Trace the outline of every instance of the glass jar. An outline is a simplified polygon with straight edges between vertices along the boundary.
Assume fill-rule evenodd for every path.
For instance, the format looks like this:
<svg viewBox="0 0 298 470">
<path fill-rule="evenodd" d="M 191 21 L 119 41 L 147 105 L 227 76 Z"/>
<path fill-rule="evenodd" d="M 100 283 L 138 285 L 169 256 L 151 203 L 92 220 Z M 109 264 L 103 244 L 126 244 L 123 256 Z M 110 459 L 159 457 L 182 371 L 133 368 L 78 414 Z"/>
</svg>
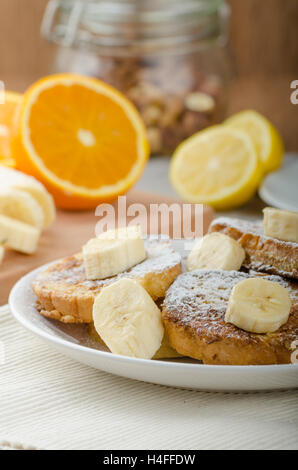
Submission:
<svg viewBox="0 0 298 470">
<path fill-rule="evenodd" d="M 228 56 L 226 49 L 227 27 L 229 15 L 229 8 L 223 0 L 102 0 L 95 1 L 82 0 L 51 0 L 47 7 L 42 26 L 42 33 L 47 39 L 60 45 L 56 57 L 53 72 L 69 72 L 85 74 L 97 77 L 116 87 L 132 100 L 141 113 L 148 130 L 148 136 L 153 154 L 171 154 L 179 143 L 196 132 L 221 120 L 224 114 L 227 95 L 226 86 L 230 71 Z"/>
</svg>

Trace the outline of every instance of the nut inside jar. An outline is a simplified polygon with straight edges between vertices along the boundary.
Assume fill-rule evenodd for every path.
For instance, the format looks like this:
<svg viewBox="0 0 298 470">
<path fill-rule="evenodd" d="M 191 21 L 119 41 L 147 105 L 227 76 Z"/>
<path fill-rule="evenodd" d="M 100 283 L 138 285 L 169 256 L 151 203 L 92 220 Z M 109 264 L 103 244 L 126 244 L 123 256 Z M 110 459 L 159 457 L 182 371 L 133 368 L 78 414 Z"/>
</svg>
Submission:
<svg viewBox="0 0 298 470">
<path fill-rule="evenodd" d="M 111 58 L 105 57 L 101 58 L 102 65 L 99 69 L 98 77 L 123 91 L 139 110 L 147 127 L 149 140 L 152 154 L 169 154 L 173 152 L 179 143 L 196 132 L 216 123 L 221 119 L 224 110 L 223 95 L 223 84 L 217 76 L 202 72 L 194 57 L 188 55 L 179 57 L 142 59 L 122 58 Z"/>
<path fill-rule="evenodd" d="M 61 45 L 56 58 L 55 72 L 72 72 L 92 75 L 118 88 L 133 102 L 140 112 L 146 124 L 153 154 L 171 154 L 180 143 L 194 133 L 218 122 L 223 118 L 225 99 L 225 84 L 230 72 L 225 48 L 229 13 L 229 8 L 224 0 L 149 0 L 99 0 L 95 2 L 88 0 L 74 2 L 81 5 L 81 9 L 76 10 L 68 0 L 51 0 L 44 20 L 43 35 L 49 39 Z"/>
</svg>

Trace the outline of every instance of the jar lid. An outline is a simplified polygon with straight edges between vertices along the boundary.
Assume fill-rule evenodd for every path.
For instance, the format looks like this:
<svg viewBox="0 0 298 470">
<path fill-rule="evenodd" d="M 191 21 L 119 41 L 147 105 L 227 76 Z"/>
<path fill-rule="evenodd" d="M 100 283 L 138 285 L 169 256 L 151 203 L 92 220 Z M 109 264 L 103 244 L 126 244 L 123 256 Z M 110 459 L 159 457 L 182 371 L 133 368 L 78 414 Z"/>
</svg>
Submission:
<svg viewBox="0 0 298 470">
<path fill-rule="evenodd" d="M 106 49 L 115 48 L 121 53 L 141 52 L 147 53 L 166 50 L 179 47 L 226 37 L 226 28 L 229 9 L 224 0 L 92 0 L 51 0 L 47 6 L 42 25 L 42 35 L 51 41 L 68 47 L 100 47 L 102 52 Z"/>
</svg>

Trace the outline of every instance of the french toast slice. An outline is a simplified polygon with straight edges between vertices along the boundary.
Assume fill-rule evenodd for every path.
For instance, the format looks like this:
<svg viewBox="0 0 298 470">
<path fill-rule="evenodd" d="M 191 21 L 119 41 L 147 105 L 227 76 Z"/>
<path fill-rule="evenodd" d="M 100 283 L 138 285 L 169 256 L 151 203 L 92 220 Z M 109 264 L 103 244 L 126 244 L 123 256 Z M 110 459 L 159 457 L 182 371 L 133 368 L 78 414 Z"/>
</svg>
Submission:
<svg viewBox="0 0 298 470">
<path fill-rule="evenodd" d="M 286 280 L 278 276 L 261 274 L 254 272 L 245 273 L 236 271 L 204 270 L 197 270 L 180 275 L 169 289 L 163 302 L 162 317 L 166 333 L 169 339 L 170 344 L 178 353 L 202 361 L 206 364 L 223 365 L 262 365 L 290 363 L 293 342 L 298 340 L 298 282 Z M 239 328 L 230 323 L 225 323 L 225 315 L 230 295 L 233 287 L 242 280 L 259 276 L 278 283 L 289 290 L 292 306 L 288 321 L 278 330 L 272 333 L 262 334 L 250 333 Z"/>
<path fill-rule="evenodd" d="M 264 235 L 262 222 L 258 223 L 230 218 L 221 217 L 214 220 L 209 227 L 209 233 L 216 232 L 221 232 L 229 236 L 240 243 L 246 252 L 246 257 L 243 264 L 245 268 L 277 275 L 288 277 L 294 279 L 298 279 L 298 244 L 293 242 L 283 241 L 273 238 Z"/>
<path fill-rule="evenodd" d="M 182 271 L 181 256 L 172 247 L 169 241 L 150 240 L 145 242 L 147 257 L 143 262 L 120 274 L 105 279 L 92 281 L 86 279 L 82 254 L 71 256 L 50 265 L 45 271 L 38 275 L 33 284 L 33 289 L 37 298 L 37 307 L 41 315 L 66 323 L 93 323 L 92 312 L 94 299 L 104 287 L 109 285 L 124 277 L 136 280 L 144 287 L 154 300 L 164 297 L 168 288 Z"/>
</svg>

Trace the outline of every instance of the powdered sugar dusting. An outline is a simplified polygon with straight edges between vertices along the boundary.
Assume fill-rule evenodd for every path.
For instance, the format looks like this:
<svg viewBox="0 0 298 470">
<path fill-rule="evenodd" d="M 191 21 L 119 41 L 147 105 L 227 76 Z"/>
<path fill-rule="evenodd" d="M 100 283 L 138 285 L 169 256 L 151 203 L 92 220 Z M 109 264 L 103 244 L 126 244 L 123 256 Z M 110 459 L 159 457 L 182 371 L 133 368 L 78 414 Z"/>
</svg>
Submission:
<svg viewBox="0 0 298 470">
<path fill-rule="evenodd" d="M 57 282 L 62 281 L 66 284 L 79 284 L 88 288 L 96 288 L 108 283 L 124 277 L 135 278 L 140 278 L 145 276 L 150 273 L 161 273 L 177 265 L 181 262 L 181 256 L 172 247 L 170 241 L 160 241 L 146 240 L 145 246 L 147 257 L 143 262 L 122 273 L 107 279 L 91 281 L 87 280 L 85 274 L 84 266 L 81 254 L 80 254 L 57 263 L 44 274 L 48 282 Z M 34 282 L 44 282 L 43 274 Z"/>
<path fill-rule="evenodd" d="M 225 313 L 227 302 L 229 298 L 231 290 L 235 284 L 248 277 L 246 273 L 242 273 L 237 271 L 226 271 L 218 270 L 214 271 L 204 270 L 198 270 L 183 274 L 175 281 L 168 291 L 165 299 L 164 304 L 167 309 L 180 311 L 186 321 L 198 315 L 209 315 L 211 309 L 217 312 L 210 315 L 217 316 Z"/>
<path fill-rule="evenodd" d="M 252 271 L 248 273 L 235 271 L 207 270 L 197 270 L 180 275 L 168 290 L 163 305 L 165 315 L 170 317 L 174 321 L 185 327 L 190 327 L 206 336 L 214 338 L 231 337 L 231 336 L 241 338 L 248 335 L 251 341 L 253 339 L 253 335 L 237 328 L 233 325 L 225 323 L 224 318 L 229 298 L 233 287 L 238 283 L 245 279 L 253 277 L 263 277 L 268 280 L 278 283 L 289 290 L 289 292 L 297 315 L 298 291 L 296 285 L 290 283 L 279 276 L 261 274 Z M 298 321 L 296 327 L 296 335 L 298 335 Z"/>
<path fill-rule="evenodd" d="M 222 217 L 216 218 L 211 224 L 210 226 L 211 230 L 214 225 L 223 225 L 228 227 L 232 227 L 241 232 L 256 235 L 263 240 L 276 240 L 278 243 L 297 248 L 298 244 L 293 242 L 276 239 L 266 236 L 264 233 L 263 222 L 254 222 L 241 219 Z"/>
<path fill-rule="evenodd" d="M 248 265 L 244 262 L 243 266 L 249 269 L 251 269 L 259 272 L 260 273 L 264 272 L 265 273 L 273 273 L 279 276 L 292 278 L 291 277 L 295 278 L 291 272 L 285 271 L 279 268 L 276 268 L 272 265 L 266 264 L 262 262 L 250 259 L 250 261 Z"/>
</svg>

